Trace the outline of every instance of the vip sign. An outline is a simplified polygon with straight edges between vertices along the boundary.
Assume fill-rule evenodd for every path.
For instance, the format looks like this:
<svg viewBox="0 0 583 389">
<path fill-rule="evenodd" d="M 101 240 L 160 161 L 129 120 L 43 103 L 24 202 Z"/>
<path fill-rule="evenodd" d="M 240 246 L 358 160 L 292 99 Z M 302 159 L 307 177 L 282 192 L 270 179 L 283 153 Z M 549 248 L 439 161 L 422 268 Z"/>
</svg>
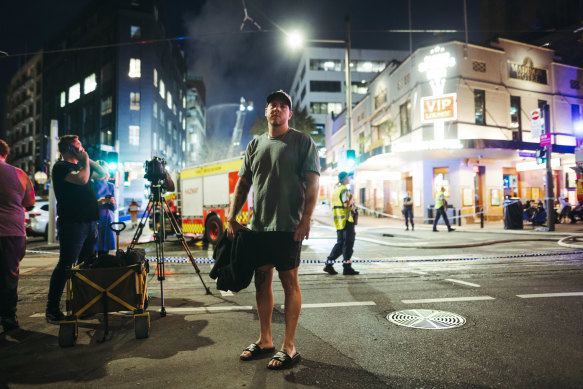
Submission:
<svg viewBox="0 0 583 389">
<path fill-rule="evenodd" d="M 431 123 L 437 121 L 452 121 L 457 119 L 457 102 L 456 93 L 451 94 L 447 94 L 437 97 L 427 97 L 421 98 L 422 111 L 421 119 L 422 123 Z"/>
</svg>

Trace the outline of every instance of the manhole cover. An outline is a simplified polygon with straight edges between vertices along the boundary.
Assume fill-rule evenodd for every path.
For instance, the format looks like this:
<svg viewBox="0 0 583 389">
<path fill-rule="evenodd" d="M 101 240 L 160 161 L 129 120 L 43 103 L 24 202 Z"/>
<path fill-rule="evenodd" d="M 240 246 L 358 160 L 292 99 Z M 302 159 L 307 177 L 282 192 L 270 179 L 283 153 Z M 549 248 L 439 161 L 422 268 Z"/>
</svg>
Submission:
<svg viewBox="0 0 583 389">
<path fill-rule="evenodd" d="M 415 328 L 426 329 L 449 329 L 463 326 L 466 321 L 464 317 L 451 312 L 422 309 L 411 309 L 409 310 L 405 310 L 393 312 L 387 315 L 387 319 L 391 322 L 398 325 Z"/>
</svg>

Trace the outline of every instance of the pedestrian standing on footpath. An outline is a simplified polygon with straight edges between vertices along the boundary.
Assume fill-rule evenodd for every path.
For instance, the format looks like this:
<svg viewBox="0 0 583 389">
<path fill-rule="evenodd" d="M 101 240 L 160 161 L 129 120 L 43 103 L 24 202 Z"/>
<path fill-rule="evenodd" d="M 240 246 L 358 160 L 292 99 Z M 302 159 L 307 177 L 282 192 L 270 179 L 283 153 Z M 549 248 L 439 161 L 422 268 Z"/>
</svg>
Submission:
<svg viewBox="0 0 583 389">
<path fill-rule="evenodd" d="M 60 239 L 60 254 L 58 262 L 51 276 L 45 316 L 47 322 L 58 325 L 64 316 L 60 309 L 60 302 L 66 282 L 66 269 L 77 263 L 84 262 L 85 266 L 91 265 L 95 258 L 95 247 L 97 239 L 97 222 L 99 218 L 99 212 L 97 198 L 93 188 L 91 179 L 101 179 L 107 174 L 102 167 L 90 159 L 77 135 L 63 135 L 58 142 L 58 150 L 62 158 L 54 164 L 52 171 L 52 182 L 57 202 L 58 227 Z"/>
<path fill-rule="evenodd" d="M 350 183 L 351 177 L 347 172 L 341 172 L 338 176 L 338 182 L 332 195 L 332 203 L 334 224 L 337 231 L 337 240 L 328 257 L 325 266 L 323 270 L 331 275 L 338 274 L 333 265 L 336 259 L 343 255 L 343 275 L 356 275 L 360 273 L 353 269 L 351 260 L 355 238 L 355 223 L 354 216 L 355 212 L 354 199 L 348 187 Z"/>
<path fill-rule="evenodd" d="M 114 185 L 109 181 L 109 177 L 107 164 L 104 160 L 96 161 L 107 174 L 101 179 L 93 179 L 93 187 L 96 194 L 99 209 L 98 232 L 98 238 L 96 246 L 97 256 L 107 254 L 112 250 L 116 250 L 116 239 L 115 232 L 110 228 L 110 224 L 114 221 L 114 212 L 116 208 L 115 193 Z"/>
<path fill-rule="evenodd" d="M 445 194 L 446 189 L 442 186 L 440 192 L 436 195 L 435 200 L 435 204 L 434 208 L 436 213 L 434 218 L 433 227 L 433 232 L 438 232 L 437 228 L 437 224 L 440 217 L 441 216 L 444 220 L 449 232 L 456 230 L 450 226 L 448 218 L 446 213 L 447 205 L 447 200 Z"/>
<path fill-rule="evenodd" d="M 139 205 L 135 199 L 132 199 L 132 202 L 129 204 L 128 209 L 131 218 L 132 228 L 136 228 L 138 221 Z"/>
<path fill-rule="evenodd" d="M 413 201 L 411 197 L 410 198 L 410 194 L 407 190 L 406 195 L 403 199 L 403 207 L 402 212 L 405 218 L 406 230 L 409 230 L 409 220 L 411 224 L 411 230 L 414 230 L 413 213 Z"/>
<path fill-rule="evenodd" d="M 6 163 L 10 149 L 6 141 L 0 140 L 0 261 L 0 319 L 4 332 L 18 328 L 19 324 L 16 316 L 18 295 L 19 264 L 25 254 L 26 244 L 25 217 L 24 208 L 32 207 L 35 203 L 35 195 L 31 181 L 25 172 Z"/>
<path fill-rule="evenodd" d="M 271 330 L 273 307 L 272 277 L 275 266 L 283 287 L 285 298 L 285 335 L 280 351 L 275 354 L 266 366 L 270 369 L 277 370 L 291 366 L 301 358 L 294 344 L 295 333 L 301 309 L 301 294 L 298 276 L 302 241 L 309 238 L 311 217 L 317 201 L 319 185 L 319 161 L 317 149 L 310 136 L 289 127 L 288 122 L 292 115 L 292 101 L 288 94 L 280 90 L 270 94 L 266 99 L 267 105 L 265 110 L 268 126 L 268 132 L 251 140 L 246 149 L 229 212 L 227 234 L 231 241 L 242 227 L 235 219 L 244 204 L 252 185 L 254 211 L 250 226 L 258 235 L 257 257 L 259 266 L 255 271 L 256 302 L 260 328 L 259 339 L 247 347 L 240 355 L 240 359 L 246 361 L 275 350 Z"/>
</svg>

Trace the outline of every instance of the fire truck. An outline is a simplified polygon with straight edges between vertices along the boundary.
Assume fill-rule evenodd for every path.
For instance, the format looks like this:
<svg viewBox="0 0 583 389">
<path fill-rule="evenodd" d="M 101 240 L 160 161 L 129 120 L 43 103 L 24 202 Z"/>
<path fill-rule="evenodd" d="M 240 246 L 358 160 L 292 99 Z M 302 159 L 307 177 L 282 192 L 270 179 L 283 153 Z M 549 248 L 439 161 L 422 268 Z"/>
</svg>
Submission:
<svg viewBox="0 0 583 389">
<path fill-rule="evenodd" d="M 227 227 L 227 218 L 229 211 L 229 204 L 233 197 L 235 186 L 238 180 L 238 173 L 243 161 L 242 157 L 235 158 L 196 166 L 182 170 L 180 174 L 178 189 L 180 194 L 179 212 L 181 216 L 183 235 L 206 239 L 210 243 L 215 244 L 221 234 Z M 248 206 L 249 200 L 247 200 L 237 218 L 238 222 L 245 226 L 250 221 L 251 213 Z"/>
</svg>

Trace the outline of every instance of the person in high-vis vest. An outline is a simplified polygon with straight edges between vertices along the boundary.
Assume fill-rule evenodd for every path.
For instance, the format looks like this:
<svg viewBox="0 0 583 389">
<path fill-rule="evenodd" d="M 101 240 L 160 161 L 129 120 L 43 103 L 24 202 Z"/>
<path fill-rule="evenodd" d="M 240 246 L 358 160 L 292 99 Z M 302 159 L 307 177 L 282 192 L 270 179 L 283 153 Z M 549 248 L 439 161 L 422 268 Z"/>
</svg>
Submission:
<svg viewBox="0 0 583 389">
<path fill-rule="evenodd" d="M 333 265 L 336 259 L 342 255 L 344 259 L 343 268 L 343 275 L 356 275 L 360 273 L 353 269 L 351 260 L 355 238 L 355 222 L 353 216 L 354 209 L 355 209 L 353 196 L 347 186 L 350 182 L 350 175 L 346 172 L 341 172 L 338 177 L 339 182 L 336 186 L 332 196 L 332 201 L 334 224 L 337 230 L 337 241 L 327 259 L 324 271 L 332 275 L 338 274 Z"/>
<path fill-rule="evenodd" d="M 436 195 L 435 200 L 435 204 L 434 208 L 436 213 L 434 218 L 433 227 L 433 231 L 436 232 L 438 231 L 436 227 L 440 216 L 443 217 L 444 220 L 449 232 L 456 230 L 451 227 L 446 213 L 447 203 L 446 199 L 445 194 L 446 189 L 442 186 L 440 192 Z"/>
</svg>

